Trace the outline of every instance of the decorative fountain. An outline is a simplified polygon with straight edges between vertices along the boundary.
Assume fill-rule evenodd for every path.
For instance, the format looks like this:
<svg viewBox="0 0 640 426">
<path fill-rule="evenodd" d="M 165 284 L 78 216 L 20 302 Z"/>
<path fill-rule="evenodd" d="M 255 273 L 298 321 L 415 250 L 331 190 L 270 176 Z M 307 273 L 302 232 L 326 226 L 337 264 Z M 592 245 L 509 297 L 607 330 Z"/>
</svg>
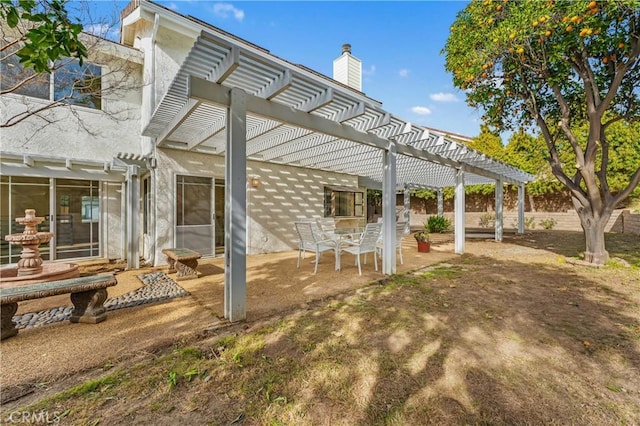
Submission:
<svg viewBox="0 0 640 426">
<path fill-rule="evenodd" d="M 4 239 L 13 245 L 22 246 L 21 257 L 16 267 L 8 267 L 0 269 L 0 288 L 4 288 L 69 278 L 79 277 L 78 265 L 69 263 L 44 263 L 40 255 L 39 246 L 50 241 L 53 236 L 52 232 L 37 232 L 37 225 L 44 221 L 44 217 L 35 217 L 35 209 L 26 209 L 24 218 L 16 218 L 16 222 L 25 226 L 23 233 L 6 235 Z"/>
</svg>

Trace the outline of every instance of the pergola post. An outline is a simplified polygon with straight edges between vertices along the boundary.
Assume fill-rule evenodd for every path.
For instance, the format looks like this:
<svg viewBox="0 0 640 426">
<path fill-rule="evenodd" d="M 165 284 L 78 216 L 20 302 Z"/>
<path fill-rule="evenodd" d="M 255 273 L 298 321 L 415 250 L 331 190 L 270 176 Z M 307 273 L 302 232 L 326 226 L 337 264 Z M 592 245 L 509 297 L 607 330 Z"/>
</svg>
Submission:
<svg viewBox="0 0 640 426">
<path fill-rule="evenodd" d="M 460 254 L 464 253 L 465 245 L 465 200 L 464 177 L 464 171 L 460 169 L 457 169 L 455 179 L 455 198 L 454 202 L 455 206 L 454 217 L 454 231 L 455 253 Z"/>
<path fill-rule="evenodd" d="M 224 316 L 231 322 L 240 321 L 246 319 L 246 156 L 246 113 L 247 101 L 246 94 L 242 89 L 234 88 L 230 90 L 227 112 L 227 133 L 225 157 L 225 273 L 224 296 Z"/>
<path fill-rule="evenodd" d="M 500 179 L 496 181 L 495 190 L 495 240 L 499 242 L 503 241 L 503 231 L 504 227 L 503 218 L 503 181 Z"/>
<path fill-rule="evenodd" d="M 395 247 L 396 209 L 396 146 L 393 141 L 389 141 L 388 147 L 383 151 L 383 219 L 383 239 L 384 243 L 382 261 L 382 272 L 388 275 L 396 273 L 396 251 Z"/>
<path fill-rule="evenodd" d="M 139 211 L 139 202 L 140 198 L 139 191 L 139 166 L 135 165 L 127 165 L 127 176 L 126 223 L 127 269 L 135 269 L 139 268 L 139 229 L 138 225 Z"/>
<path fill-rule="evenodd" d="M 524 213 L 525 207 L 525 188 L 524 184 L 520 184 L 518 187 L 518 233 L 523 234 L 525 230 L 524 221 L 525 217 Z"/>
<path fill-rule="evenodd" d="M 404 226 L 404 234 L 410 234 L 410 190 L 409 186 L 405 184 L 404 187 L 404 199 L 403 197 L 404 204 L 403 217 L 405 225 Z"/>
<path fill-rule="evenodd" d="M 437 216 L 441 218 L 444 214 L 443 192 L 442 188 L 438 188 L 437 193 Z"/>
</svg>

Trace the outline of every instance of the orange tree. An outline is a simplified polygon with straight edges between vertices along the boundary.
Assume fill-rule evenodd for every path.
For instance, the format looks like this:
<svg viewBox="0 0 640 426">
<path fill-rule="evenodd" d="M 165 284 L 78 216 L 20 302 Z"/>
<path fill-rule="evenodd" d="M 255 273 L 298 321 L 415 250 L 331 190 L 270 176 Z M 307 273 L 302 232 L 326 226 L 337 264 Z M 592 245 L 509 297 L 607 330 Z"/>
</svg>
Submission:
<svg viewBox="0 0 640 426">
<path fill-rule="evenodd" d="M 630 194 L 640 181 L 640 164 L 635 164 L 622 188 L 613 191 L 608 180 L 610 153 L 607 137 L 609 125 L 620 121 L 631 123 L 640 119 L 640 41 L 640 4 L 638 0 L 614 1 L 522 1 L 514 2 L 485 0 L 472 2 L 457 15 L 443 52 L 446 56 L 446 69 L 453 74 L 454 84 L 467 92 L 467 102 L 483 110 L 485 123 L 496 129 L 513 129 L 523 126 L 537 126 L 545 141 L 548 161 L 554 176 L 568 189 L 584 230 L 586 244 L 585 261 L 602 265 L 608 258 L 604 236 L 605 226 L 614 208 Z M 589 128 L 583 141 L 573 130 L 586 123 Z M 570 146 L 571 162 L 560 154 L 564 145 Z"/>
</svg>

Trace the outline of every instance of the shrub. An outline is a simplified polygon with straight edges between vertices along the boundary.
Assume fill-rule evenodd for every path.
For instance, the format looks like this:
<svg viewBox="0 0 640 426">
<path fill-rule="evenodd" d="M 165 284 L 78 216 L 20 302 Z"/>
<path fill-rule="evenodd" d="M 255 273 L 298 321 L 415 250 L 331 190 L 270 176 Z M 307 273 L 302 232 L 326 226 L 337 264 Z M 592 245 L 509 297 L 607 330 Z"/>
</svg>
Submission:
<svg viewBox="0 0 640 426">
<path fill-rule="evenodd" d="M 433 233 L 443 233 L 448 231 L 451 227 L 451 221 L 447 218 L 443 216 L 431 216 L 427 218 L 427 223 L 425 224 L 425 228 L 428 232 Z"/>
<path fill-rule="evenodd" d="M 524 228 L 528 230 L 535 229 L 535 218 L 533 217 L 525 217 L 524 220 Z M 516 218 L 512 223 L 512 227 L 516 229 L 518 228 L 518 223 Z"/>
<path fill-rule="evenodd" d="M 496 214 L 487 212 L 480 216 L 479 221 L 479 225 L 483 228 L 489 228 L 495 220 L 495 215 Z"/>
<path fill-rule="evenodd" d="M 424 223 L 424 230 L 415 233 L 414 236 L 417 242 L 430 242 L 430 236 L 428 227 L 428 223 Z"/>
<path fill-rule="evenodd" d="M 524 219 L 525 225 L 525 229 L 534 229 L 535 227 L 535 218 L 533 217 L 525 217 L 525 221 Z"/>
<path fill-rule="evenodd" d="M 553 218 L 548 218 L 550 219 L 546 219 L 540 220 L 540 224 L 544 230 L 545 229 L 550 230 L 554 228 L 557 223 L 557 220 Z"/>
</svg>

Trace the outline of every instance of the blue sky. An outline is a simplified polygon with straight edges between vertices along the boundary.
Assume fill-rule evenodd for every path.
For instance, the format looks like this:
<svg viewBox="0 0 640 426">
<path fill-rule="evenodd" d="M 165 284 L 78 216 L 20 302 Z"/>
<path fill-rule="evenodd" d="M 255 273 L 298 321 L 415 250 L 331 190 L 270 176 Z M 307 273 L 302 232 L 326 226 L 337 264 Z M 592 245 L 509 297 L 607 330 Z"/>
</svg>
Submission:
<svg viewBox="0 0 640 426">
<path fill-rule="evenodd" d="M 464 93 L 454 88 L 451 76 L 444 71 L 444 57 L 440 53 L 446 41 L 450 27 L 456 15 L 468 3 L 460 1 L 417 1 L 397 2 L 375 1 L 336 2 L 324 1 L 244 1 L 224 2 L 187 0 L 156 1 L 180 14 L 191 15 L 269 50 L 274 54 L 295 63 L 299 63 L 331 77 L 333 60 L 341 54 L 341 45 L 347 43 L 352 44 L 352 54 L 363 62 L 363 92 L 382 103 L 385 110 L 415 123 L 469 136 L 476 136 L 480 131 L 480 113 L 466 105 Z M 115 7 L 122 9 L 127 2 L 104 1 L 96 11 Z"/>
</svg>

